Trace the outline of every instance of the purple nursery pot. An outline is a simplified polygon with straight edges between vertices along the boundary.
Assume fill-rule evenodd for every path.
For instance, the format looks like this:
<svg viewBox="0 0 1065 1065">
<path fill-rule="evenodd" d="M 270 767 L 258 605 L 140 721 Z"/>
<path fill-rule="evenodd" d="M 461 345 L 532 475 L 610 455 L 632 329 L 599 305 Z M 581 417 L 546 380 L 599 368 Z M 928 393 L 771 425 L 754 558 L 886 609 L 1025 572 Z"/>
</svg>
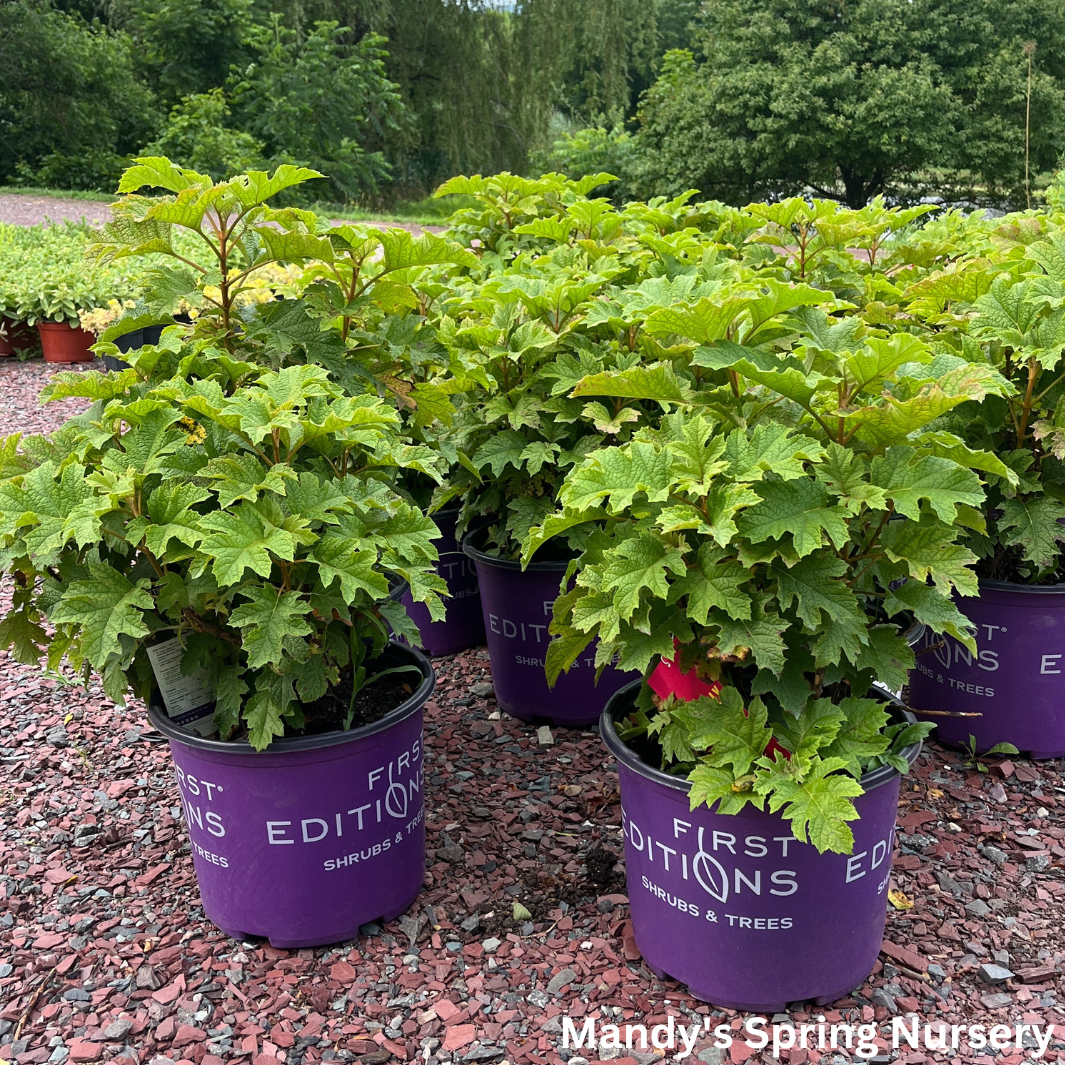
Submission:
<svg viewBox="0 0 1065 1065">
<path fill-rule="evenodd" d="M 812 999 L 823 1005 L 846 995 L 865 980 L 878 958 L 885 924 L 899 786 L 899 772 L 885 766 L 863 776 L 864 795 L 854 800 L 861 819 L 851 823 L 856 842 L 852 855 L 819 854 L 812 845 L 796 842 L 786 820 L 750 807 L 736 815 L 720 815 L 704 806 L 689 810 L 689 781 L 653 769 L 617 737 L 613 722 L 634 710 L 639 681 L 614 694 L 603 713 L 599 728 L 607 747 L 618 758 L 628 894 L 634 935 L 644 959 L 656 974 L 686 983 L 693 997 L 727 1008 L 764 1013 L 782 1012 L 788 1004 Z M 922 745 L 916 744 L 902 752 L 912 765 Z"/>
<path fill-rule="evenodd" d="M 447 583 L 450 597 L 445 600 L 446 616 L 443 622 L 432 622 L 427 606 L 413 600 L 408 589 L 400 599 L 408 614 L 420 631 L 422 649 L 431 656 L 451 655 L 484 642 L 485 631 L 476 570 L 473 562 L 459 547 L 455 534 L 459 508 L 438 511 L 432 517 L 440 531 L 440 537 L 435 540 L 440 556 L 435 570 Z"/>
<path fill-rule="evenodd" d="M 433 670 L 423 655 L 393 642 L 378 660 L 384 667 L 415 664 L 422 676 L 415 694 L 376 723 L 352 730 L 277 740 L 261 753 L 248 744 L 205 739 L 174 724 L 159 707 L 149 706 L 149 719 L 169 740 L 204 909 L 210 919 L 231 938 L 266 937 L 276 947 L 292 949 L 339 942 L 356 937 L 362 924 L 395 918 L 410 906 L 422 887 L 425 865 L 422 726 L 422 709 L 436 682 Z"/>
<path fill-rule="evenodd" d="M 916 668 L 910 672 L 910 703 L 919 718 L 923 709 L 981 715 L 977 717 L 934 717 L 938 739 L 950 745 L 966 745 L 972 734 L 979 752 L 1004 741 L 1037 760 L 1065 756 L 1065 585 L 1031 586 L 981 579 L 979 596 L 958 601 L 959 610 L 976 626 L 976 655 L 951 637 L 927 634 L 917 649 Z"/>
<path fill-rule="evenodd" d="M 608 698 L 636 675 L 607 666 L 596 683 L 595 657 L 597 642 L 590 644 L 568 673 L 561 674 L 553 688 L 548 687 L 545 666 L 553 604 L 568 566 L 566 562 L 532 562 L 523 571 L 519 563 L 486 554 L 472 542 L 480 536 L 477 532 L 466 535 L 461 549 L 475 561 L 496 700 L 503 711 L 524 721 L 543 719 L 561 727 L 583 727 L 596 723 Z"/>
</svg>

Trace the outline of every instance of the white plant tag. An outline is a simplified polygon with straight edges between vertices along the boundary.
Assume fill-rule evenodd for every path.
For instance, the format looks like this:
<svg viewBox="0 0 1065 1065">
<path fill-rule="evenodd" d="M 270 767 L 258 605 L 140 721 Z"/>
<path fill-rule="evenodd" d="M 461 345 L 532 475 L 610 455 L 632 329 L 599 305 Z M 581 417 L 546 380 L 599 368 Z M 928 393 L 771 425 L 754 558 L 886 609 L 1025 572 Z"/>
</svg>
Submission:
<svg viewBox="0 0 1065 1065">
<path fill-rule="evenodd" d="M 147 651 L 168 716 L 175 724 L 191 730 L 203 736 L 208 736 L 216 732 L 213 720 L 215 702 L 205 671 L 201 669 L 188 676 L 182 675 L 181 668 L 183 649 L 179 638 L 175 637 L 167 641 L 148 647 Z"/>
</svg>

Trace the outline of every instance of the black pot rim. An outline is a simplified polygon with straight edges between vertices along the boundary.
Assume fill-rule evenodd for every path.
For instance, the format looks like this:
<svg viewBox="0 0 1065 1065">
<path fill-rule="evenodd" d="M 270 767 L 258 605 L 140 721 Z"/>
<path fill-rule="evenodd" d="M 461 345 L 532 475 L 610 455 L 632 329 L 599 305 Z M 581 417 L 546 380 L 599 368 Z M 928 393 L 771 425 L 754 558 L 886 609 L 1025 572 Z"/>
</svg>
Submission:
<svg viewBox="0 0 1065 1065">
<path fill-rule="evenodd" d="M 229 754 L 245 754 L 253 756 L 303 752 L 322 749 L 349 743 L 383 732 L 421 710 L 435 688 L 436 677 L 433 668 L 427 658 L 417 650 L 391 640 L 381 657 L 391 654 L 407 658 L 409 663 L 417 666 L 422 674 L 421 684 L 409 698 L 376 722 L 346 731 L 334 731 L 315 735 L 276 739 L 262 751 L 258 751 L 245 741 L 226 741 L 205 738 L 175 725 L 162 708 L 151 703 L 147 706 L 150 723 L 171 741 L 200 750 Z"/>
<path fill-rule="evenodd" d="M 1025 593 L 1037 595 L 1065 595 L 1065 583 L 1039 586 L 1027 585 L 1011 582 L 980 578 L 977 584 L 981 590 L 998 591 L 1004 591 L 1016 593 Z"/>
<path fill-rule="evenodd" d="M 564 574 L 569 566 L 569 561 L 547 562 L 531 562 L 525 567 L 518 561 L 498 557 L 487 553 L 472 542 L 477 537 L 486 532 L 486 528 L 482 527 L 467 533 L 461 541 L 461 551 L 476 562 L 489 566 L 510 571 L 551 573 Z"/>
<path fill-rule="evenodd" d="M 690 792 L 691 784 L 687 779 L 667 774 L 644 763 L 618 736 L 613 726 L 616 718 L 644 680 L 640 679 L 631 682 L 612 695 L 601 714 L 599 727 L 601 737 L 612 754 L 630 769 L 647 779 L 685 793 Z M 893 777 L 902 775 L 890 766 L 880 766 L 860 778 L 859 783 L 866 793 L 889 782 Z M 875 685 L 871 691 L 893 706 L 901 715 L 907 723 L 915 723 L 917 719 L 896 697 L 887 690 Z M 901 753 L 912 767 L 924 744 L 920 741 L 903 749 Z"/>
</svg>

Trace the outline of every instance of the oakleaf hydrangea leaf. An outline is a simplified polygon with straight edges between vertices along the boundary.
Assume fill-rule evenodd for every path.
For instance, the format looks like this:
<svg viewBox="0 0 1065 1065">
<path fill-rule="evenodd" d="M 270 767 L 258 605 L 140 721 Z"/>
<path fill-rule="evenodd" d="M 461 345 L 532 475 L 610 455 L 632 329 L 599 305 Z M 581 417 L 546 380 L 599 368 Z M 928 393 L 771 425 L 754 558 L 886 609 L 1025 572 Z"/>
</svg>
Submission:
<svg viewBox="0 0 1065 1065">
<path fill-rule="evenodd" d="M 272 585 L 247 586 L 240 592 L 248 601 L 243 603 L 232 612 L 229 620 L 242 631 L 244 648 L 248 657 L 248 666 L 253 669 L 267 665 L 280 665 L 284 657 L 283 650 L 285 638 L 309 635 L 314 630 L 306 618 L 310 607 L 297 592 L 280 592 Z"/>
<path fill-rule="evenodd" d="M 749 437 L 741 431 L 731 433 L 727 438 L 725 456 L 730 464 L 730 474 L 737 481 L 760 481 L 767 472 L 775 474 L 782 480 L 790 480 L 804 476 L 806 462 L 819 461 L 824 449 L 817 442 L 780 424 L 763 422 L 758 424 Z"/>
<path fill-rule="evenodd" d="M 755 789 L 767 798 L 769 812 L 781 811 L 784 818 L 789 821 L 795 838 L 802 842 L 810 841 L 821 854 L 827 851 L 846 854 L 853 852 L 854 838 L 847 822 L 857 820 L 859 815 L 851 800 L 864 792 L 854 777 L 838 773 L 848 765 L 843 758 L 833 757 L 815 761 L 807 773 L 792 772 L 792 766 L 782 758 L 775 760 L 762 758 L 759 765 L 768 772 L 756 776 Z"/>
<path fill-rule="evenodd" d="M 1001 505 L 1002 513 L 998 520 L 998 526 L 1005 546 L 1016 546 L 1022 549 L 1024 559 L 1031 561 L 1041 568 L 1049 568 L 1055 563 L 1060 551 L 1059 544 L 1065 543 L 1065 525 L 1061 524 L 1061 519 L 1065 519 L 1065 504 L 1044 494 L 1026 499 L 1019 498 L 1004 500 Z"/>
<path fill-rule="evenodd" d="M 703 727 L 692 730 L 691 745 L 695 751 L 707 751 L 702 760 L 711 767 L 730 766 L 735 778 L 748 773 L 752 764 L 761 757 L 772 736 L 772 732 L 767 726 L 767 711 L 762 699 L 755 697 L 745 709 L 740 693 L 735 688 L 725 687 L 717 698 L 705 697 L 694 702 L 715 704 L 703 708 L 698 722 Z"/>
<path fill-rule="evenodd" d="M 794 602 L 797 616 L 811 631 L 815 631 L 823 618 L 854 623 L 864 628 L 866 621 L 864 613 L 853 592 L 841 579 L 848 573 L 847 563 L 834 554 L 823 553 L 806 557 L 789 567 L 777 560 L 770 569 L 777 581 L 777 597 L 783 610 L 789 610 Z"/>
<path fill-rule="evenodd" d="M 913 577 L 922 582 L 930 576 L 942 594 L 949 595 L 954 587 L 963 595 L 976 595 L 978 590 L 976 577 L 971 568 L 977 557 L 968 549 L 954 543 L 955 531 L 940 525 L 922 525 L 912 521 L 888 522 L 880 540 L 889 559 L 894 562 L 903 562 Z"/>
<path fill-rule="evenodd" d="M 769 539 L 778 539 L 790 533 L 796 553 L 800 557 L 811 553 L 822 545 L 825 535 L 838 547 L 846 543 L 848 534 L 844 511 L 834 506 L 827 506 L 827 491 L 823 485 L 808 477 L 787 481 L 772 481 L 762 483 L 756 488 L 763 502 L 744 511 L 737 522 L 740 533 L 756 543 Z"/>
<path fill-rule="evenodd" d="M 882 732 L 890 719 L 885 705 L 881 700 L 869 699 L 846 698 L 840 702 L 838 709 L 845 717 L 835 738 L 825 753 L 826 757 L 837 757 L 846 762 L 846 771 L 857 779 L 862 775 L 866 761 L 886 751 L 892 740 Z"/>
<path fill-rule="evenodd" d="M 897 512 L 909 518 L 919 521 L 922 501 L 926 501 L 936 515 L 948 524 L 953 524 L 957 516 L 957 504 L 980 506 L 983 502 L 984 494 L 977 475 L 948 459 L 929 455 L 919 455 L 909 447 L 894 447 L 873 460 L 871 467 L 871 482 L 882 489 L 885 495 L 894 505 Z"/>
<path fill-rule="evenodd" d="M 80 626 L 82 633 L 80 644 L 82 652 L 94 668 L 101 671 L 110 658 L 120 653 L 119 638 L 124 635 L 138 639 L 149 634 L 142 612 L 154 610 L 154 602 L 148 590 L 149 582 L 143 579 L 133 583 L 121 572 L 105 564 L 91 562 L 88 567 L 92 579 L 74 581 L 64 593 L 58 605 L 49 611 L 50 620 L 58 624 L 71 623 Z"/>
<path fill-rule="evenodd" d="M 212 570 L 221 587 L 240 583 L 246 570 L 250 569 L 262 577 L 269 577 L 273 563 L 271 555 L 287 560 L 294 559 L 295 541 L 291 533 L 265 522 L 259 512 L 248 503 L 243 503 L 234 510 L 213 512 L 204 516 L 201 523 L 209 532 L 198 547 L 204 557 L 213 560 Z"/>
<path fill-rule="evenodd" d="M 603 591 L 612 593 L 615 610 L 622 619 L 629 619 L 635 610 L 645 589 L 655 598 L 665 599 L 669 592 L 668 574 L 679 576 L 685 575 L 686 567 L 681 551 L 650 535 L 642 535 L 622 542 L 614 551 L 604 575 Z"/>
<path fill-rule="evenodd" d="M 650 501 L 663 501 L 667 497 L 671 480 L 671 460 L 668 452 L 658 450 L 646 443 L 635 442 L 622 448 L 606 448 L 595 453 L 567 479 L 560 494 L 560 499 L 564 507 L 571 510 L 585 510 L 605 499 L 610 510 L 616 513 L 631 506 L 633 498 L 639 493 L 645 493 Z"/>
<path fill-rule="evenodd" d="M 706 625 L 711 609 L 721 610 L 732 619 L 751 620 L 752 606 L 750 596 L 741 590 L 750 574 L 736 562 L 728 558 L 723 549 L 716 549 L 710 544 L 705 544 L 698 550 L 697 567 L 675 584 L 675 593 L 688 593 L 687 612 L 698 625 Z"/>
<path fill-rule="evenodd" d="M 730 769 L 711 766 L 701 761 L 688 776 L 691 786 L 689 796 L 690 808 L 694 810 L 701 805 L 713 808 L 719 814 L 735 814 L 740 812 L 749 804 L 760 810 L 764 807 L 764 798 L 754 791 L 749 780 L 739 784 Z"/>
</svg>

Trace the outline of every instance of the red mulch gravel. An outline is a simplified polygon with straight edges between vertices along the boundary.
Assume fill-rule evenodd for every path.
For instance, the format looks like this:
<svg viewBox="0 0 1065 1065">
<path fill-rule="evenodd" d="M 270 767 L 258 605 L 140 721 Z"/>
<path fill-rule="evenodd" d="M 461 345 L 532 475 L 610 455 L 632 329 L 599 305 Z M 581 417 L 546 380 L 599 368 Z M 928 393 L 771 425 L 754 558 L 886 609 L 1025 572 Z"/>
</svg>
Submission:
<svg viewBox="0 0 1065 1065">
<path fill-rule="evenodd" d="M 426 711 L 428 861 L 423 894 L 406 917 L 339 946 L 292 952 L 229 940 L 202 913 L 168 752 L 138 704 L 115 708 L 94 682 L 87 692 L 0 656 L 0 787 L 5 810 L 0 836 L 0 1057 L 24 1065 L 88 1062 L 295 1065 L 323 1061 L 519 1062 L 584 1065 L 561 1048 L 560 1015 L 652 1024 L 715 1016 L 739 1029 L 743 1017 L 696 1002 L 679 985 L 657 980 L 638 959 L 624 896 L 616 773 L 594 732 L 555 730 L 551 746 L 540 746 L 534 729 L 498 714 L 485 650 L 436 661 L 440 684 Z M 1062 763 L 1010 764 L 984 775 L 964 767 L 959 756 L 931 746 L 903 787 L 893 885 L 915 902 L 912 909 L 890 913 L 883 955 L 870 982 L 831 1008 L 794 1008 L 791 1019 L 881 1023 L 913 1011 L 925 1023 L 1065 1023 L 1060 966 L 1065 957 Z M 46 429 L 59 421 L 53 408 L 37 413 L 31 399 L 48 375 L 39 364 L 0 369 L 0 398 L 8 414 L 6 429 Z M 695 1050 L 702 1063 L 774 1061 L 738 1042 L 724 1055 L 704 1036 Z M 851 1060 L 849 1051 L 783 1051 L 790 1063 Z M 1001 964 L 1017 975 L 994 987 L 977 974 L 982 963 Z M 942 1060 L 1017 1063 L 1020 1051 L 994 1057 L 963 1051 Z M 621 1050 L 618 1065 L 650 1065 L 654 1054 Z M 1065 1059 L 1065 1029 L 1060 1031 L 1046 1059 Z M 904 1048 L 899 1060 L 909 1064 L 936 1059 Z M 531 918 L 513 919 L 515 900 L 530 910 Z"/>
<path fill-rule="evenodd" d="M 103 370 L 103 361 L 65 365 L 49 364 L 37 359 L 21 363 L 14 357 L 0 358 L 0 436 L 18 432 L 25 435 L 51 432 L 64 421 L 88 407 L 88 400 L 72 398 L 41 405 L 38 400 L 39 393 L 57 371 L 96 369 Z"/>
</svg>

